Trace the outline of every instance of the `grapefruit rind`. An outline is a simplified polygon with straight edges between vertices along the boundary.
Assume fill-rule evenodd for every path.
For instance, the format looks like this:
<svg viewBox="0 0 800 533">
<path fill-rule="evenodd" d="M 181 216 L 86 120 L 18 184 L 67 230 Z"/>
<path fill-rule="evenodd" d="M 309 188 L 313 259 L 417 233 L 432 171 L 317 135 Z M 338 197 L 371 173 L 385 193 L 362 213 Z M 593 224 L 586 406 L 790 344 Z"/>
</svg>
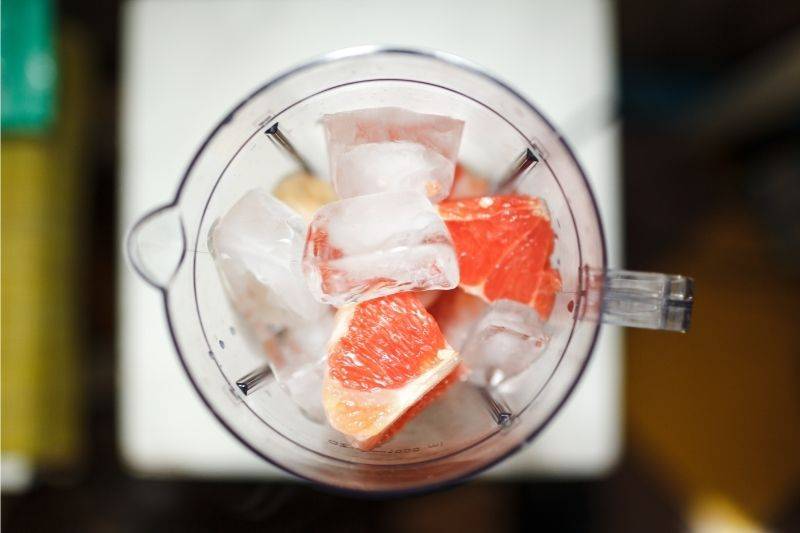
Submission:
<svg viewBox="0 0 800 533">
<path fill-rule="evenodd" d="M 424 372 L 401 387 L 369 391 L 356 390 L 343 387 L 340 382 L 327 374 L 323 386 L 323 403 L 330 423 L 333 428 L 348 436 L 355 447 L 364 450 L 369 450 L 383 441 L 383 437 L 401 417 L 429 392 L 452 373 L 460 362 L 459 354 L 448 345 L 437 351 L 438 362 Z"/>
</svg>

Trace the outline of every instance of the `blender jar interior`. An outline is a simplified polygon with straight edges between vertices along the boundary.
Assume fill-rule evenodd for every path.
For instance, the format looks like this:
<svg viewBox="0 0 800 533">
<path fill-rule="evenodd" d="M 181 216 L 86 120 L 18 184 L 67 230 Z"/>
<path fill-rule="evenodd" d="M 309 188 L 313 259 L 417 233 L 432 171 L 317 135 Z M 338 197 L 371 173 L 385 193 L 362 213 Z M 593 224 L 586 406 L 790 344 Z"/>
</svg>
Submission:
<svg viewBox="0 0 800 533">
<path fill-rule="evenodd" d="M 269 84 L 250 97 L 221 124 L 198 153 L 180 187 L 177 205 L 186 236 L 187 253 L 165 293 L 171 330 L 186 370 L 208 406 L 237 437 L 261 456 L 301 476 L 342 488 L 377 491 L 407 490 L 445 482 L 488 466 L 522 445 L 546 423 L 565 400 L 581 373 L 595 340 L 597 324 L 581 320 L 581 273 L 586 267 L 603 268 L 602 233 L 590 192 L 580 169 L 568 149 L 537 112 L 513 92 L 481 73 L 430 56 L 384 52 L 313 65 Z M 458 383 L 386 443 L 369 452 L 353 449 L 337 431 L 305 418 L 273 378 L 246 396 L 237 389 L 236 381 L 266 363 L 265 356 L 248 343 L 238 319 L 227 298 L 206 241 L 211 227 L 245 192 L 258 187 L 272 189 L 285 175 L 298 170 L 296 162 L 266 137 L 265 130 L 276 123 L 318 176 L 327 180 L 328 164 L 321 118 L 324 114 L 381 106 L 397 106 L 424 113 L 443 114 L 466 122 L 458 161 L 498 185 L 520 154 L 532 147 L 542 160 L 523 176 L 522 192 L 542 197 L 547 203 L 556 237 L 552 263 L 562 274 L 563 285 L 548 323 L 552 336 L 545 352 L 528 369 L 491 396 L 468 383 Z"/>
</svg>

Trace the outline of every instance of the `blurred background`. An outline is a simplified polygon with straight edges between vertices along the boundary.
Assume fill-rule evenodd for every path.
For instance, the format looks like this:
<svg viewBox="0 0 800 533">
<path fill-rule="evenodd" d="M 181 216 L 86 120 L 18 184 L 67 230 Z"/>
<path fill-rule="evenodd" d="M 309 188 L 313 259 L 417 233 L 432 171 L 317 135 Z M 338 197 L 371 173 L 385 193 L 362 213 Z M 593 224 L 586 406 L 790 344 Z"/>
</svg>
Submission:
<svg viewBox="0 0 800 533">
<path fill-rule="evenodd" d="M 800 531 L 800 333 L 794 313 L 800 300 L 800 4 L 795 1 L 649 0 L 577 1 L 558 8 L 556 26 L 564 39 L 529 47 L 520 57 L 555 62 L 560 67 L 522 91 L 545 95 L 538 102 L 579 149 L 601 131 L 620 124 L 620 182 L 613 184 L 621 215 L 618 257 L 628 269 L 686 274 L 696 278 L 696 301 L 689 335 L 637 330 L 625 332 L 620 379 L 613 381 L 616 443 L 600 468 L 577 468 L 527 476 L 481 478 L 436 494 L 375 501 L 345 498 L 283 479 L 188 474 L 168 464 L 144 467 L 127 431 L 129 411 L 117 408 L 130 383 L 119 374 L 121 314 L 121 211 L 131 184 L 130 161 L 141 157 L 131 140 L 138 132 L 171 127 L 160 120 L 158 88 L 140 81 L 198 68 L 216 61 L 191 48 L 192 38 L 220 51 L 233 73 L 261 54 L 291 56 L 292 37 L 275 38 L 270 25 L 318 29 L 327 23 L 316 1 L 149 2 L 5 0 L 2 12 L 2 527 L 7 531 L 190 531 L 256 528 L 260 530 L 401 531 L 450 527 L 468 531 L 564 530 L 574 531 Z M 443 40 L 401 43 L 387 30 L 385 42 L 466 49 L 456 39 L 480 39 L 477 60 L 511 81 L 515 63 L 503 62 L 505 21 L 521 10 L 554 14 L 556 2 L 507 2 L 495 2 L 481 33 L 455 32 L 482 3 L 466 1 L 452 19 L 420 22 Z M 157 177 L 170 194 L 198 142 L 241 95 L 277 73 L 279 68 L 246 80 L 210 71 L 220 98 L 191 103 L 204 108 L 189 137 L 174 145 L 176 170 Z M 585 67 L 558 59 L 594 44 L 596 38 L 606 56 L 597 84 L 609 77 L 612 90 L 570 112 L 549 105 L 548 96 L 570 83 L 572 70 Z M 263 18 L 264 32 L 255 37 L 266 48 L 228 53 L 225 46 L 252 12 Z M 548 18 L 528 17 L 513 28 L 532 43 Z M 352 0 L 339 3 L 363 15 L 369 3 Z M 344 45 L 376 40 L 357 29 Z M 426 3 L 408 2 L 395 8 L 426 13 Z M 172 46 L 194 62 L 171 61 Z"/>
</svg>

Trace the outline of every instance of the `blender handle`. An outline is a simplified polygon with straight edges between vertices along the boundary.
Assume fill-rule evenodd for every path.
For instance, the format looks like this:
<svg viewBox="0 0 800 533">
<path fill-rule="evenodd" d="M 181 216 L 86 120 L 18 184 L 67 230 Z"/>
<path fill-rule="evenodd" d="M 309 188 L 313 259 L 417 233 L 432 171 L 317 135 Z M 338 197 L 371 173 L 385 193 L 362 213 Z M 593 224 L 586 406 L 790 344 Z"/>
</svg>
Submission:
<svg viewBox="0 0 800 533">
<path fill-rule="evenodd" d="M 180 211 L 176 205 L 166 205 L 151 211 L 134 224 L 128 235 L 126 244 L 128 257 L 137 273 L 146 281 L 155 287 L 161 289 L 166 289 L 169 285 L 183 262 L 186 252 L 186 237 L 183 223 L 181 219 Z"/>
<path fill-rule="evenodd" d="M 601 319 L 603 323 L 632 327 L 683 332 L 689 330 L 693 301 L 693 279 L 684 276 L 655 273 L 636 272 L 623 270 L 607 270 L 602 278 L 603 288 Z"/>
</svg>

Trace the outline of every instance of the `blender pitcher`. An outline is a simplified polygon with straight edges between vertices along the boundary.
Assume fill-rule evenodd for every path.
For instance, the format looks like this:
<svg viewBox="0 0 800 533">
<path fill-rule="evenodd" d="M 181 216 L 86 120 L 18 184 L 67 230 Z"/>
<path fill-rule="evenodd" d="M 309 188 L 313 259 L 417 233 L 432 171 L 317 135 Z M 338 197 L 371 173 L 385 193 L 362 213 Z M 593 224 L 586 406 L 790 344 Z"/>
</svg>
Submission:
<svg viewBox="0 0 800 533">
<path fill-rule="evenodd" d="M 230 432 L 260 457 L 302 478 L 343 491 L 393 493 L 433 488 L 476 474 L 509 456 L 535 437 L 562 407 L 580 378 L 595 345 L 601 323 L 679 331 L 688 329 L 692 303 L 692 280 L 681 276 L 608 270 L 602 223 L 587 179 L 563 138 L 535 107 L 514 90 L 463 59 L 436 52 L 368 47 L 331 53 L 275 78 L 241 101 L 206 138 L 186 170 L 174 199 L 144 216 L 129 233 L 127 250 L 135 270 L 162 293 L 169 329 L 182 364 L 204 403 Z M 332 428 L 304 417 L 265 367 L 267 360 L 240 335 L 232 335 L 237 317 L 227 298 L 206 242 L 211 226 L 246 192 L 257 187 L 271 188 L 284 176 L 300 169 L 325 178 L 328 164 L 321 116 L 354 109 L 392 106 L 458 118 L 466 123 L 458 161 L 491 181 L 498 191 L 513 190 L 543 198 L 549 207 L 556 242 L 552 258 L 563 279 L 550 320 L 554 332 L 545 352 L 500 394 L 459 382 L 388 442 L 370 451 L 357 450 Z"/>
</svg>

